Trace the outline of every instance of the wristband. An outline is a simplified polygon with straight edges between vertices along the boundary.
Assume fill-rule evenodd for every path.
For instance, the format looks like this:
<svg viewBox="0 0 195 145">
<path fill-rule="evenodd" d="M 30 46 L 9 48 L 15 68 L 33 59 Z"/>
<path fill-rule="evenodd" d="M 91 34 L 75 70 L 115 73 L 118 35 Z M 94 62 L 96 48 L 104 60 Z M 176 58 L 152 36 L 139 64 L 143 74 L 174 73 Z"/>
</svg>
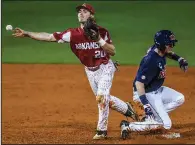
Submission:
<svg viewBox="0 0 195 145">
<path fill-rule="evenodd" d="M 97 42 L 101 45 L 99 46 L 102 46 L 106 44 L 106 40 L 105 42 L 101 37 L 100 40 Z"/>
<path fill-rule="evenodd" d="M 181 57 L 178 59 L 178 63 L 179 62 L 183 59 L 185 59 Z"/>
<path fill-rule="evenodd" d="M 145 105 L 150 103 L 148 101 L 145 94 L 138 97 L 140 98 L 142 104 Z"/>
</svg>

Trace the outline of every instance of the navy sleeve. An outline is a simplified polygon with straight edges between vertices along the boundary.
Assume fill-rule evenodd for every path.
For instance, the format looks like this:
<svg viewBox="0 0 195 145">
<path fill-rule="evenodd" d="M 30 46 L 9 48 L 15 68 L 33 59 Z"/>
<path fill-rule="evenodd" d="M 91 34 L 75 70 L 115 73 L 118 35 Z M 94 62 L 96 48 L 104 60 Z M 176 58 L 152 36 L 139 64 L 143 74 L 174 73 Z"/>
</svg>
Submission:
<svg viewBox="0 0 195 145">
<path fill-rule="evenodd" d="M 150 59 L 146 61 L 140 66 L 140 67 L 136 77 L 136 80 L 143 83 L 147 85 L 148 84 L 150 83 L 152 79 L 156 77 L 158 71 L 158 67 L 156 61 L 151 59 Z"/>
</svg>

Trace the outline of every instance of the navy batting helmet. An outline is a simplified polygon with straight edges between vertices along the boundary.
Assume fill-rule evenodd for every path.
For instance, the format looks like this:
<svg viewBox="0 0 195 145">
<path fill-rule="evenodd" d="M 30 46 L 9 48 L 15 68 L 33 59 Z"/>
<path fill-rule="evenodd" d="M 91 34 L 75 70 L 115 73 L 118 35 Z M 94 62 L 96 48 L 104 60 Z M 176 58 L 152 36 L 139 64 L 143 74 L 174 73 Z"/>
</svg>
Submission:
<svg viewBox="0 0 195 145">
<path fill-rule="evenodd" d="M 175 35 L 169 30 L 161 30 L 157 32 L 154 37 L 154 42 L 157 48 L 161 50 L 162 51 L 164 51 L 167 45 L 171 45 L 169 46 L 174 47 L 176 42 L 177 42 L 179 41 L 175 39 Z"/>
</svg>

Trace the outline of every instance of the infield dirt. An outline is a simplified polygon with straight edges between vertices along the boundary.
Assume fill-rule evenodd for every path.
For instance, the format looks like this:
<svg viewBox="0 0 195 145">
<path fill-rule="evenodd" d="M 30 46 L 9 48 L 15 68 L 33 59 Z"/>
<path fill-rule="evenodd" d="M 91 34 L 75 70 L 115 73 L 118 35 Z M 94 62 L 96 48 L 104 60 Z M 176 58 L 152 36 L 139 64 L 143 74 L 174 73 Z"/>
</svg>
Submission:
<svg viewBox="0 0 195 145">
<path fill-rule="evenodd" d="M 143 133 L 145 134 L 132 133 L 131 138 L 124 141 L 120 139 L 120 129 L 119 125 L 121 120 L 126 119 L 124 116 L 112 110 L 110 112 L 108 130 L 108 140 L 95 141 L 91 139 L 95 134 L 98 116 L 98 110 L 95 98 L 92 92 L 85 74 L 83 66 L 79 65 L 47 64 L 2 64 L 2 144 L 9 144 L 57 144 L 75 143 L 106 144 L 121 143 L 119 144 L 144 143 L 195 143 L 195 68 L 189 68 L 188 72 L 184 73 L 177 67 L 167 67 L 167 77 L 164 85 L 172 88 L 184 94 L 185 98 L 185 103 L 180 107 L 170 113 L 173 124 L 173 126 L 170 132 L 176 132 L 181 134 L 181 138 L 171 139 L 161 138 L 159 134 Z M 115 73 L 111 94 L 120 98 L 125 101 L 132 101 L 132 83 L 138 67 L 136 66 L 120 66 L 120 71 Z M 140 115 L 143 113 L 139 107 L 135 105 L 135 107 Z"/>
</svg>

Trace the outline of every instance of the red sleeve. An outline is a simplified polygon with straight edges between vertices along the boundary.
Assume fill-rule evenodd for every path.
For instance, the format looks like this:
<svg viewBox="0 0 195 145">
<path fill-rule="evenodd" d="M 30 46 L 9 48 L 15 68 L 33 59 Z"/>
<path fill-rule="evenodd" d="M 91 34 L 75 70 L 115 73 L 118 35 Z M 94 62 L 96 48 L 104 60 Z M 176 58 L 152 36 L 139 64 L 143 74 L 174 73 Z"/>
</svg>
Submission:
<svg viewBox="0 0 195 145">
<path fill-rule="evenodd" d="M 71 31 L 71 29 L 68 29 L 62 32 L 54 32 L 53 35 L 57 41 L 58 42 L 60 43 L 61 41 L 61 43 L 68 42 L 67 40 L 66 42 L 66 38 L 65 40 L 63 36 L 66 36 L 64 35 Z"/>
</svg>

